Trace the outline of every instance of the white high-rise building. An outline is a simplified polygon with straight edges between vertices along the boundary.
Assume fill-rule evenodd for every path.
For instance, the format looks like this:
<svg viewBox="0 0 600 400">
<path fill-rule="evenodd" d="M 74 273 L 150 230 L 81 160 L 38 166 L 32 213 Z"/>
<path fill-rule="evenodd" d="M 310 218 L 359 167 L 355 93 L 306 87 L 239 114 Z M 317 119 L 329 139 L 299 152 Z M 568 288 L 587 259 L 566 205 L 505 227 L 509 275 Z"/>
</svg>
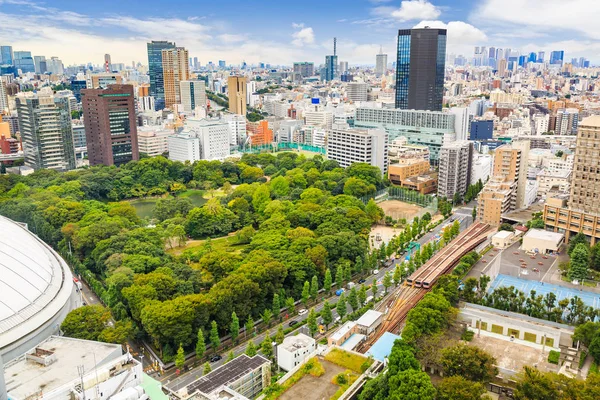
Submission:
<svg viewBox="0 0 600 400">
<path fill-rule="evenodd" d="M 339 61 L 339 75 L 344 74 L 348 72 L 348 62 L 346 61 Z"/>
<path fill-rule="evenodd" d="M 188 132 L 189 133 L 181 133 L 170 136 L 167 139 L 169 155 L 170 160 L 183 162 L 188 161 L 192 163 L 201 159 L 200 154 L 200 142 L 198 137 L 193 134 Z"/>
<path fill-rule="evenodd" d="M 183 133 L 189 133 L 196 136 L 199 140 L 200 150 L 200 157 L 204 160 L 223 160 L 230 155 L 230 130 L 228 122 L 216 119 L 215 120 L 190 118 L 186 120 Z"/>
<path fill-rule="evenodd" d="M 224 114 L 222 118 L 225 121 L 229 124 L 230 134 L 230 146 L 236 146 L 240 145 L 244 143 L 247 137 L 247 133 L 246 129 L 247 125 L 245 116 L 238 115 L 234 114 Z"/>
<path fill-rule="evenodd" d="M 256 91 L 256 82 L 254 81 L 250 81 L 245 85 L 247 85 L 246 96 L 246 102 L 248 106 L 254 107 L 254 100 L 253 95 Z"/>
<path fill-rule="evenodd" d="M 0 114 L 5 113 L 9 112 L 8 111 L 9 106 L 7 93 L 6 88 L 6 84 L 4 80 L 0 79 Z"/>
<path fill-rule="evenodd" d="M 472 157 L 473 149 L 472 142 L 465 140 L 448 143 L 442 146 L 440 152 L 439 172 L 438 181 L 438 196 L 453 199 L 456 193 L 464 196 L 470 183 Z"/>
<path fill-rule="evenodd" d="M 450 109 L 451 114 L 455 115 L 455 132 L 457 141 L 461 141 L 468 140 L 469 123 L 469 109 L 466 107 L 455 107 Z"/>
<path fill-rule="evenodd" d="M 50 60 L 46 60 L 46 63 L 47 73 L 57 75 L 63 75 L 64 73 L 64 67 L 62 61 L 57 57 L 51 57 L 51 59 Z"/>
<path fill-rule="evenodd" d="M 387 70 L 387 54 L 383 54 L 381 49 L 380 48 L 380 53 L 376 55 L 376 62 L 375 73 L 377 77 L 379 77 L 386 74 Z"/>
<path fill-rule="evenodd" d="M 333 113 L 329 111 L 325 111 L 324 106 L 317 104 L 312 104 L 306 108 L 304 114 L 305 120 L 305 124 L 308 125 L 321 127 L 325 129 L 331 129 L 333 122 Z"/>
<path fill-rule="evenodd" d="M 155 100 L 153 96 L 142 96 L 137 99 L 137 102 L 138 112 L 142 112 L 153 111 L 155 110 Z"/>
<path fill-rule="evenodd" d="M 350 82 L 347 86 L 346 91 L 348 101 L 357 102 L 366 102 L 368 99 L 368 89 L 369 85 L 366 83 L 354 82 Z"/>
<path fill-rule="evenodd" d="M 579 110 L 574 108 L 570 108 L 566 109 L 562 109 L 558 110 L 556 115 L 555 134 L 558 135 L 576 135 L 577 133 Z"/>
<path fill-rule="evenodd" d="M 348 167 L 354 163 L 366 163 L 378 167 L 385 174 L 388 167 L 388 135 L 385 130 L 380 128 L 374 129 L 361 129 L 351 128 L 346 124 L 333 124 L 332 129 L 327 132 L 327 154 L 329 159 L 336 160 L 343 167 Z"/>
<path fill-rule="evenodd" d="M 198 107 L 205 107 L 207 103 L 206 92 L 206 86 L 204 80 L 187 80 L 185 81 L 181 81 L 180 85 L 181 103 L 183 107 L 184 112 L 191 113 Z"/>
<path fill-rule="evenodd" d="M 549 114 L 535 114 L 533 117 L 533 127 L 535 135 L 542 135 L 543 133 L 548 132 L 549 124 Z"/>
</svg>

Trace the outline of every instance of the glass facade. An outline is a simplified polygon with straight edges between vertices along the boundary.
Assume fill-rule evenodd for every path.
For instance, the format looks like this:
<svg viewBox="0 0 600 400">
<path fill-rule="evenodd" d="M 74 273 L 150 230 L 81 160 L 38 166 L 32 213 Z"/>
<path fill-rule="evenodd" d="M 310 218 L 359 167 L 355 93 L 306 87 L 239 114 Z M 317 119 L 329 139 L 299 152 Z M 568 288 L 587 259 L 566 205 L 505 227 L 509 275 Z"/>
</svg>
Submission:
<svg viewBox="0 0 600 400">
<path fill-rule="evenodd" d="M 16 70 L 21 69 L 22 73 L 35 72 L 35 66 L 33 57 L 31 56 L 31 52 L 27 51 L 14 51 L 14 65 Z"/>
<path fill-rule="evenodd" d="M 338 59 L 337 55 L 328 55 L 327 57 L 326 55 L 325 66 L 325 73 L 324 80 L 326 81 L 330 81 L 335 79 L 339 77 L 338 70 Z"/>
<path fill-rule="evenodd" d="M 416 110 L 442 111 L 446 50 L 446 29 L 436 29 L 424 28 L 422 29 L 409 29 L 399 30 L 398 37 L 396 68 L 396 93 L 395 104 L 396 108 Z"/>
<path fill-rule="evenodd" d="M 12 46 L 0 46 L 0 65 L 13 65 L 13 53 Z"/>
<path fill-rule="evenodd" d="M 174 49 L 176 44 L 166 41 L 153 41 L 147 44 L 150 85 L 150 96 L 153 96 L 155 100 L 155 109 L 160 110 L 165 107 L 164 84 L 162 60 L 162 49 Z"/>
</svg>

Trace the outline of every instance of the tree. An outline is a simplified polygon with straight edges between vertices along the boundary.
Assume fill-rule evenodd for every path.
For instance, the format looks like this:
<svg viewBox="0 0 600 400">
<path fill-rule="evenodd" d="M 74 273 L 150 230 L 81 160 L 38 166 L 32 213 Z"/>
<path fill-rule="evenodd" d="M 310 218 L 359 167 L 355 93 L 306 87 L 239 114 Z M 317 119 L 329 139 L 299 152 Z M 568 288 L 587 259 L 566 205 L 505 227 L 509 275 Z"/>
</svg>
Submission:
<svg viewBox="0 0 600 400">
<path fill-rule="evenodd" d="M 342 318 L 346 315 L 346 301 L 343 293 L 339 298 L 337 303 L 336 306 L 336 310 L 339 317 Z"/>
<path fill-rule="evenodd" d="M 393 280 L 396 286 L 398 286 L 402 280 L 402 273 L 401 264 L 400 264 L 395 267 L 393 275 Z"/>
<path fill-rule="evenodd" d="M 308 326 L 311 337 L 313 337 L 316 332 L 318 331 L 318 327 L 316 318 L 316 314 L 314 308 L 311 308 L 308 315 L 307 320 L 307 326 Z"/>
<path fill-rule="evenodd" d="M 235 355 L 232 349 L 228 354 L 228 356 L 226 362 L 232 361 L 235 357 Z"/>
<path fill-rule="evenodd" d="M 201 327 L 198 331 L 197 337 L 197 341 L 195 350 L 197 359 L 200 360 L 204 355 L 206 351 L 206 347 L 204 335 Z"/>
<path fill-rule="evenodd" d="M 570 268 L 568 276 L 571 281 L 576 280 L 580 280 L 586 279 L 588 274 L 587 270 L 589 263 L 589 254 L 588 247 L 582 243 L 578 243 L 575 247 L 571 254 Z"/>
<path fill-rule="evenodd" d="M 358 310 L 359 306 L 358 296 L 357 294 L 356 287 L 352 287 L 352 288 L 348 294 L 347 301 L 348 299 L 348 304 L 349 304 L 353 311 L 353 312 Z"/>
<path fill-rule="evenodd" d="M 486 383 L 493 379 L 497 374 L 497 370 L 495 366 L 496 361 L 494 357 L 480 348 L 463 344 L 459 344 L 454 346 L 443 349 L 440 361 L 444 371 L 444 376 L 452 376 L 459 375 L 469 380 Z"/>
<path fill-rule="evenodd" d="M 365 207 L 365 212 L 369 218 L 372 222 L 374 224 L 381 220 L 385 215 L 384 212 L 381 207 L 380 207 L 375 203 L 374 199 L 371 198 Z"/>
<path fill-rule="evenodd" d="M 557 390 L 555 382 L 550 377 L 550 375 L 544 374 L 538 370 L 529 366 L 525 366 L 517 381 L 516 388 L 513 394 L 516 400 L 536 400 L 559 399 L 559 391 Z"/>
<path fill-rule="evenodd" d="M 319 290 L 318 285 L 318 279 L 316 275 L 312 277 L 311 285 L 310 286 L 310 297 L 315 301 L 317 300 L 318 290 Z"/>
<path fill-rule="evenodd" d="M 268 359 L 271 359 L 273 356 L 273 349 L 272 340 L 268 331 L 267 331 L 265 335 L 265 338 L 261 344 L 261 351 L 264 356 Z"/>
<path fill-rule="evenodd" d="M 323 307 L 321 311 L 321 316 L 323 323 L 324 324 L 327 329 L 329 325 L 333 320 L 333 315 L 332 317 L 331 307 L 328 301 L 324 301 Z"/>
<path fill-rule="evenodd" d="M 435 400 L 436 391 L 429 377 L 426 373 L 419 370 L 409 369 L 389 377 L 389 398 L 394 399 L 419 400 Z"/>
<path fill-rule="evenodd" d="M 302 301 L 305 307 L 306 307 L 310 298 L 310 283 L 307 281 L 305 281 L 302 292 Z"/>
<path fill-rule="evenodd" d="M 563 155 L 564 154 L 562 150 L 558 150 L 557 152 L 556 150 L 555 156 L 559 158 L 561 158 Z"/>
<path fill-rule="evenodd" d="M 218 347 L 219 347 L 220 343 L 220 339 L 218 331 L 217 323 L 213 320 L 211 323 L 210 339 L 211 347 L 212 347 L 214 352 L 216 353 Z"/>
<path fill-rule="evenodd" d="M 185 356 L 183 347 L 180 343 L 175 359 L 175 365 L 177 369 L 181 369 L 184 366 L 185 362 Z"/>
<path fill-rule="evenodd" d="M 502 223 L 499 228 L 498 230 L 501 231 L 507 231 L 514 232 L 515 229 L 514 228 L 511 224 L 507 223 Z"/>
<path fill-rule="evenodd" d="M 600 334 L 600 322 L 595 322 L 589 321 L 576 327 L 574 333 L 573 337 L 573 341 L 579 341 L 588 348 L 592 342 L 594 338 Z"/>
<path fill-rule="evenodd" d="M 386 295 L 388 290 L 388 289 L 392 284 L 392 277 L 388 271 L 384 276 L 383 280 L 383 284 L 385 292 Z"/>
<path fill-rule="evenodd" d="M 230 328 L 230 332 L 231 338 L 234 344 L 236 344 L 239 333 L 240 327 L 239 320 L 235 312 L 232 312 Z"/>
<path fill-rule="evenodd" d="M 476 220 L 477 216 L 477 208 L 475 205 L 472 210 L 472 216 L 473 220 Z"/>
<path fill-rule="evenodd" d="M 272 310 L 273 316 L 274 316 L 280 320 L 281 320 L 280 317 L 281 307 L 279 295 L 276 292 L 273 296 L 272 306 Z"/>
<path fill-rule="evenodd" d="M 253 332 L 254 328 L 254 323 L 255 323 L 251 315 L 249 315 L 247 320 L 245 324 L 245 334 L 250 334 Z"/>
<path fill-rule="evenodd" d="M 292 297 L 288 297 L 286 300 L 286 304 L 285 304 L 287 311 L 289 315 L 294 315 L 295 313 L 295 301 Z"/>
<path fill-rule="evenodd" d="M 486 393 L 485 387 L 480 383 L 470 381 L 461 376 L 457 375 L 458 376 L 445 377 L 438 386 L 437 400 L 480 400 L 482 396 Z"/>
<path fill-rule="evenodd" d="M 375 299 L 377 296 L 378 290 L 377 286 L 377 282 L 376 278 L 374 278 L 372 284 L 371 288 L 372 292 L 372 295 Z"/>
<path fill-rule="evenodd" d="M 453 204 L 456 206 L 460 205 L 462 202 L 462 197 L 459 192 L 455 192 L 453 199 Z"/>
<path fill-rule="evenodd" d="M 361 306 L 364 306 L 366 302 L 367 294 L 367 289 L 365 285 L 363 284 L 362 284 L 359 291 L 358 292 L 358 298 Z"/>
<path fill-rule="evenodd" d="M 273 315 L 271 310 L 270 309 L 266 309 L 263 311 L 262 318 L 263 321 L 269 328 L 271 323 Z"/>
<path fill-rule="evenodd" d="M 110 313 L 107 309 L 100 305 L 88 305 L 71 310 L 62 323 L 61 328 L 65 336 L 81 339 L 97 341 L 101 333 L 108 325 L 110 318 Z"/>
<path fill-rule="evenodd" d="M 256 355 L 257 354 L 257 350 L 256 346 L 252 340 L 249 340 L 245 352 L 246 355 L 250 357 L 252 357 Z"/>
<path fill-rule="evenodd" d="M 342 264 L 338 264 L 337 268 L 336 269 L 336 284 L 338 288 L 341 288 L 343 286 L 344 276 L 344 269 Z"/>
<path fill-rule="evenodd" d="M 278 327 L 275 337 L 275 341 L 277 344 L 281 344 L 283 341 L 285 337 L 285 336 L 282 324 L 281 323 Z"/>
<path fill-rule="evenodd" d="M 327 293 L 331 293 L 332 279 L 331 272 L 329 268 L 325 271 L 324 286 L 324 288 Z"/>
<path fill-rule="evenodd" d="M 212 371 L 212 369 L 208 361 L 204 364 L 203 371 L 203 375 L 206 375 Z"/>
<path fill-rule="evenodd" d="M 589 246 L 589 244 L 585 235 L 581 232 L 579 232 L 569 240 L 568 254 L 570 255 L 578 244 L 583 244 L 587 246 L 585 247 Z"/>
</svg>

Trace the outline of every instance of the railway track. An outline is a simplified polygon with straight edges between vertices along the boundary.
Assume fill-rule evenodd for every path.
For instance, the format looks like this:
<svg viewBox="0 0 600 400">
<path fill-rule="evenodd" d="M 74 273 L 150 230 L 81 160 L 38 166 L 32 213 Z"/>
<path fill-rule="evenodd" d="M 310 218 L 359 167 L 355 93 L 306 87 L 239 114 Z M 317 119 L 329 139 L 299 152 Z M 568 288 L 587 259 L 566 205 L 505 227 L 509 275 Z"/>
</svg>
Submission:
<svg viewBox="0 0 600 400">
<path fill-rule="evenodd" d="M 430 290 L 440 276 L 449 272 L 453 266 L 459 262 L 460 258 L 475 248 L 486 239 L 490 229 L 489 225 L 481 223 L 475 223 L 459 235 L 439 252 L 432 257 L 426 264 L 408 278 L 404 286 L 400 287 L 396 296 L 393 300 L 384 305 L 388 307 L 387 315 L 380 328 L 357 350 L 364 353 L 386 332 L 398 333 L 409 312 Z M 380 308 L 385 307 L 381 304 Z"/>
</svg>

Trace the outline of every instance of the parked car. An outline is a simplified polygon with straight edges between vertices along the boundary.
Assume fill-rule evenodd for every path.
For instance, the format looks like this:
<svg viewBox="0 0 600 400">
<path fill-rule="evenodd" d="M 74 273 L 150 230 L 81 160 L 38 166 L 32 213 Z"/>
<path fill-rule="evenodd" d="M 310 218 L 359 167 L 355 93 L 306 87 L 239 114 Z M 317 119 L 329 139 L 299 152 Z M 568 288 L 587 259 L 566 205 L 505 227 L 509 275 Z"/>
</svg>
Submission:
<svg viewBox="0 0 600 400">
<path fill-rule="evenodd" d="M 364 279 L 360 279 L 359 282 L 359 284 L 362 284 L 366 282 L 366 280 Z"/>
<path fill-rule="evenodd" d="M 210 362 L 213 363 L 221 360 L 222 358 L 223 357 L 217 354 L 214 355 L 210 357 Z"/>
<path fill-rule="evenodd" d="M 305 309 L 301 309 L 298 311 L 298 315 L 301 316 L 307 314 L 308 311 Z"/>
<path fill-rule="evenodd" d="M 378 269 L 374 269 L 376 270 L 373 270 L 373 274 L 375 275 L 379 274 L 379 270 Z"/>
<path fill-rule="evenodd" d="M 291 327 L 292 327 L 298 324 L 298 321 L 297 320 L 294 320 L 290 321 L 288 325 Z"/>
<path fill-rule="evenodd" d="M 346 291 L 343 289 L 339 289 L 334 293 L 338 296 L 340 296 Z"/>
<path fill-rule="evenodd" d="M 347 285 L 348 290 L 350 290 L 357 285 L 353 282 L 348 282 Z"/>
</svg>

